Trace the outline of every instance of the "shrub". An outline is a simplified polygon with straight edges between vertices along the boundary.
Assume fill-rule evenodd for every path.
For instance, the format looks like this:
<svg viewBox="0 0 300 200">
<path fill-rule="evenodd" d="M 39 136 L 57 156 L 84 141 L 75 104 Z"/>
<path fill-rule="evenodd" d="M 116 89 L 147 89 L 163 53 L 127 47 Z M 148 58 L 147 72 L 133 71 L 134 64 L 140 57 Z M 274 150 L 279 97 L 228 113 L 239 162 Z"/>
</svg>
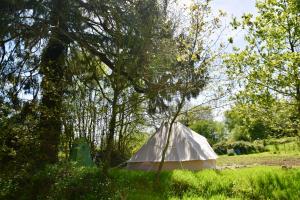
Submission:
<svg viewBox="0 0 300 200">
<path fill-rule="evenodd" d="M 214 145 L 213 146 L 214 151 L 218 154 L 221 155 L 227 154 L 227 148 L 228 146 L 226 142 L 220 142 Z"/>
<path fill-rule="evenodd" d="M 230 156 L 234 156 L 235 154 L 235 153 L 234 149 L 228 149 L 227 151 L 227 155 Z"/>
<path fill-rule="evenodd" d="M 227 154 L 230 149 L 231 149 L 235 152 L 234 153 L 238 155 L 243 154 L 248 154 L 266 151 L 265 147 L 264 146 L 260 144 L 256 144 L 248 142 L 242 141 L 237 141 L 233 142 L 224 142 L 218 143 L 213 146 L 214 151 L 218 154 L 221 155 Z"/>
<path fill-rule="evenodd" d="M 19 180 L 13 179 L 9 180 L 7 187 L 0 189 L 0 199 L 60 199 L 65 200 L 72 199 L 112 199 L 114 192 L 109 179 L 105 177 L 99 168 L 93 167 L 80 167 L 77 165 L 70 163 L 63 163 L 65 164 L 53 165 L 48 166 L 44 169 L 39 171 L 32 176 L 24 176 L 18 179 Z M 0 182 L 1 185 L 2 180 Z"/>
</svg>

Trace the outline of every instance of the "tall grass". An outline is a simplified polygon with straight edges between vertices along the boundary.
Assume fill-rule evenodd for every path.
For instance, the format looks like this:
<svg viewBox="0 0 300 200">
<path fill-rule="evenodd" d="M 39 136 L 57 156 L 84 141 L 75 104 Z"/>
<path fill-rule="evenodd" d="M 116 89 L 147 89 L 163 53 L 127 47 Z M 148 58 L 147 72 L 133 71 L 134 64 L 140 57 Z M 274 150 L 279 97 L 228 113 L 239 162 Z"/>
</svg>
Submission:
<svg viewBox="0 0 300 200">
<path fill-rule="evenodd" d="M 123 170 L 111 171 L 113 182 L 118 183 L 119 190 L 127 189 L 123 192 L 126 196 L 127 199 L 151 199 L 283 199 L 299 199 L 300 193 L 300 169 L 296 169 L 284 170 L 278 167 L 254 167 L 235 170 L 228 170 L 220 171 L 206 170 L 198 172 L 184 171 L 180 170 L 171 172 L 165 172 L 162 174 L 161 181 L 159 188 L 153 186 L 154 174 L 150 172 L 135 172 Z"/>
<path fill-rule="evenodd" d="M 14 182 L 14 180 L 4 180 L 0 178 L 0 199 L 105 199 L 121 199 L 140 200 L 185 199 L 244 199 L 273 199 L 288 200 L 299 199 L 300 193 L 300 168 L 288 169 L 284 170 L 279 167 L 255 167 L 231 170 L 229 169 L 221 171 L 207 170 L 196 172 L 178 170 L 162 173 L 159 186 L 155 182 L 155 173 L 151 172 L 132 171 L 116 169 L 110 171 L 108 177 L 103 176 L 102 171 L 97 168 L 90 168 L 78 167 L 71 165 L 55 165 L 47 168 L 39 172 L 32 176 L 28 176 L 20 182 Z"/>
</svg>

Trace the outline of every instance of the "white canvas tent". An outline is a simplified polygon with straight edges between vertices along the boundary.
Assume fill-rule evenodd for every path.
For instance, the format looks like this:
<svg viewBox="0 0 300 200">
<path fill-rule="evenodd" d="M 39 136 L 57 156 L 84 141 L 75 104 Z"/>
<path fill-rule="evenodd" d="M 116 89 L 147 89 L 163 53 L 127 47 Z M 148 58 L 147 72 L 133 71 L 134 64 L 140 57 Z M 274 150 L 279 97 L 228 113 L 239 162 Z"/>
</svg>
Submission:
<svg viewBox="0 0 300 200">
<path fill-rule="evenodd" d="M 172 127 L 170 142 L 166 153 L 165 160 L 163 167 L 163 170 L 185 169 L 192 170 L 198 170 L 206 168 L 216 168 L 216 162 L 217 156 L 207 141 L 206 138 L 193 131 L 179 122 L 175 122 Z M 128 161 L 127 166 L 128 169 L 139 170 L 157 170 L 161 159 L 163 148 L 166 146 L 169 124 L 164 123 L 156 133 L 150 138 L 146 144 L 142 146 L 140 150 Z"/>
</svg>

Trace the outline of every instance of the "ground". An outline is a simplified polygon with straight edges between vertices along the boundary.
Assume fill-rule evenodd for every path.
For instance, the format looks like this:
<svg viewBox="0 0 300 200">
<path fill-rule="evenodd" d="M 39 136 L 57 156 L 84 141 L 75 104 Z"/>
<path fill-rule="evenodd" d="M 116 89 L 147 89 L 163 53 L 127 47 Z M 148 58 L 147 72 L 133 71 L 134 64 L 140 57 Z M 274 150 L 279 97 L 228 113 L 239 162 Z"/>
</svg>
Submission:
<svg viewBox="0 0 300 200">
<path fill-rule="evenodd" d="M 252 154 L 248 155 L 230 156 L 220 156 L 217 160 L 217 166 L 221 167 L 232 166 L 252 166 L 258 165 L 279 166 L 285 166 L 300 167 L 300 155 L 298 154 L 293 155 L 289 154 L 273 154 L 266 152 L 268 153 Z"/>
</svg>

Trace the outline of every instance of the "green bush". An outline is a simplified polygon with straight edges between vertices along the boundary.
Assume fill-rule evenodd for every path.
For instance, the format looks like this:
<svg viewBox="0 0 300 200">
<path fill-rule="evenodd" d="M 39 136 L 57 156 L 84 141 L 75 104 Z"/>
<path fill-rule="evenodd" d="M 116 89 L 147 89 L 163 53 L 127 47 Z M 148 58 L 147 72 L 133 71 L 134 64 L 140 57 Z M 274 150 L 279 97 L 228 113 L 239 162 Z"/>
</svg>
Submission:
<svg viewBox="0 0 300 200">
<path fill-rule="evenodd" d="M 214 145 L 213 146 L 214 151 L 218 154 L 221 155 L 227 154 L 227 150 L 228 146 L 226 142 L 220 142 Z"/>
<path fill-rule="evenodd" d="M 235 154 L 235 153 L 234 149 L 228 149 L 227 151 L 227 155 L 230 156 L 234 156 Z"/>
<path fill-rule="evenodd" d="M 254 153 L 267 151 L 263 145 L 259 144 L 252 143 L 244 141 L 235 141 L 233 142 L 222 142 L 218 143 L 213 146 L 214 151 L 218 154 L 221 155 L 227 154 L 230 149 L 233 149 L 234 153 L 238 155 L 243 154 L 249 154 Z"/>
<path fill-rule="evenodd" d="M 0 181 L 0 185 L 9 185 L 0 189 L 0 199 L 46 199 L 60 199 L 65 200 L 70 199 L 110 199 L 114 193 L 109 179 L 105 177 L 99 168 L 93 167 L 79 167 L 78 165 L 70 163 L 66 163 L 64 164 L 47 166 L 45 169 L 39 171 L 32 176 L 28 175 L 21 176 L 19 179 L 13 178 L 4 181 L 10 184 L 5 184 Z"/>
</svg>

